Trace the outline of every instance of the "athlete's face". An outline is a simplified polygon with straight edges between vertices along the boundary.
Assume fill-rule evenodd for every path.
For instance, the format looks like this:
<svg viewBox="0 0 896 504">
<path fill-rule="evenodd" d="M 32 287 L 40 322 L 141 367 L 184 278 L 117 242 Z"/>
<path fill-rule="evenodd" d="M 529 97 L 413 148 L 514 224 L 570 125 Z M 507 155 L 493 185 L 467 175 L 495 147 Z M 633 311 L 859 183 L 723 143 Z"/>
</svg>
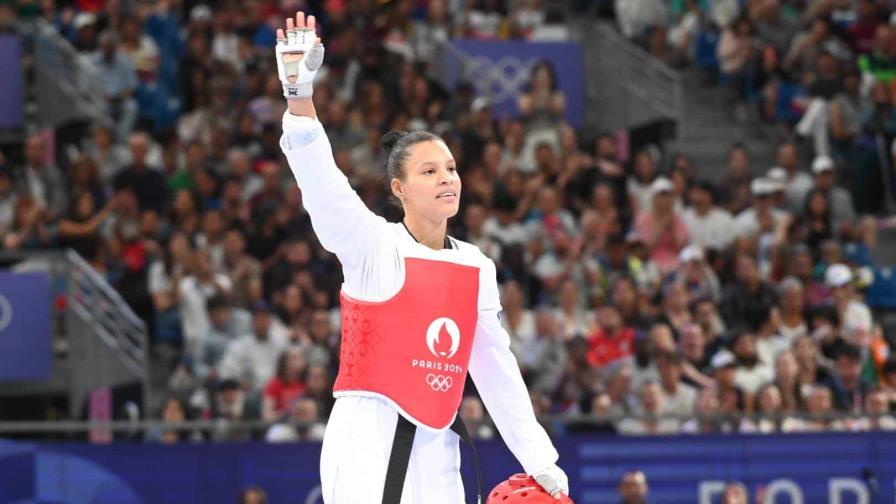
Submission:
<svg viewBox="0 0 896 504">
<path fill-rule="evenodd" d="M 461 189 L 461 180 L 457 171 L 456 162 L 447 146 L 442 141 L 428 141 L 414 144 L 404 166 L 405 175 L 404 180 L 392 179 L 392 191 L 401 201 L 406 213 L 417 213 L 427 219 L 436 221 L 453 217 L 458 212 Z"/>
</svg>

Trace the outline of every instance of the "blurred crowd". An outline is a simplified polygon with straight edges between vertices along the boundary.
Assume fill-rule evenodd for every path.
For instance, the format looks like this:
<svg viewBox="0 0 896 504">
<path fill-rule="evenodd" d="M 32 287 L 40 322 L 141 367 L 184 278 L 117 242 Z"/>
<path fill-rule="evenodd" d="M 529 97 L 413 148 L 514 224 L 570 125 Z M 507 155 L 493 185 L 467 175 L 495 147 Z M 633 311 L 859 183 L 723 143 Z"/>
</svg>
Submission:
<svg viewBox="0 0 896 504">
<path fill-rule="evenodd" d="M 896 3 L 888 0 L 674 0 L 616 0 L 619 29 L 657 57 L 677 66 L 700 68 L 731 90 L 732 117 L 742 121 L 750 119 L 780 126 L 780 130 L 807 143 L 815 155 L 833 157 L 842 182 L 860 213 L 881 212 L 892 188 L 891 171 L 896 123 L 894 100 L 896 69 Z"/>
<path fill-rule="evenodd" d="M 750 37 L 739 67 L 722 62 L 723 75 L 749 93 L 808 83 L 835 91 L 820 105 L 831 121 L 777 145 L 777 165 L 755 178 L 746 147 L 733 144 L 723 166 L 694 166 L 687 155 L 648 146 L 630 153 L 612 132 L 589 137 L 565 123 L 566 101 L 550 62 L 536 64 L 518 100 L 519 117 L 499 120 L 470 83 L 446 90 L 433 76 L 433 54 L 450 37 L 504 39 L 562 35 L 562 19 L 533 0 L 233 2 L 80 0 L 69 2 L 0 1 L 0 19 L 46 19 L 100 70 L 111 122 L 92 124 L 80 143 L 55 151 L 46 132 L 28 136 L 22 161 L 0 159 L 0 250 L 72 247 L 114 286 L 150 328 L 154 368 L 162 368 L 167 398 L 151 416 L 173 422 L 186 419 L 261 420 L 275 423 L 263 436 L 270 440 L 320 439 L 332 402 L 331 389 L 339 358 L 339 263 L 318 244 L 278 143 L 285 104 L 273 60 L 274 28 L 299 7 L 318 15 L 328 58 L 315 86 L 314 102 L 334 149 L 335 161 L 372 211 L 398 221 L 381 165 L 379 140 L 388 129 L 429 129 L 443 136 L 459 164 L 464 186 L 460 214 L 450 223 L 452 236 L 474 243 L 496 262 L 502 292 L 503 320 L 536 409 L 551 430 L 598 429 L 629 434 L 893 429 L 892 405 L 896 403 L 896 357 L 890 357 L 890 341 L 865 296 L 885 283 L 889 270 L 874 260 L 881 220 L 875 217 L 885 190 L 875 197 L 837 185 L 857 178 L 849 153 L 860 146 L 893 112 L 889 85 L 896 72 L 896 44 L 883 2 L 854 1 L 854 17 L 844 17 L 836 1 L 798 10 L 794 2 L 741 1 L 721 37 L 719 55 L 730 37 Z M 655 20 L 634 22 L 624 7 L 616 14 L 625 33 L 651 46 L 656 33 L 694 28 L 680 54 L 691 55 L 699 30 L 715 19 L 704 2 L 673 2 Z M 496 435 L 474 387 L 469 387 L 460 412 L 480 439 Z M 743 72 L 761 68 L 775 48 L 781 66 L 759 86 Z M 236 422 L 225 422 L 207 437 L 232 440 L 254 436 Z M 193 431 L 161 429 L 149 436 L 153 441 L 174 442 L 204 437 Z M 724 184 L 712 185 L 699 174 L 725 170 Z M 791 31 L 769 25 L 772 10 Z M 850 75 L 860 81 L 854 95 L 846 88 Z"/>
</svg>

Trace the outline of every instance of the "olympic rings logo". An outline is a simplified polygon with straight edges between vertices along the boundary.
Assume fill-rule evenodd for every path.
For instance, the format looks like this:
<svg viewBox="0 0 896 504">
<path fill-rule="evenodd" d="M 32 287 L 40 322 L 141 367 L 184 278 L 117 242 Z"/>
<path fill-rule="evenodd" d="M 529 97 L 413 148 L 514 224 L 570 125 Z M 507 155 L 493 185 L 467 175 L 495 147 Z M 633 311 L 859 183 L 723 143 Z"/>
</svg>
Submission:
<svg viewBox="0 0 896 504">
<path fill-rule="evenodd" d="M 501 57 L 496 61 L 482 56 L 474 56 L 464 61 L 464 68 L 479 93 L 490 97 L 494 103 L 499 103 L 516 96 L 525 85 L 529 82 L 531 69 L 536 63 L 535 59 L 524 60 L 518 57 L 508 56 Z"/>
<path fill-rule="evenodd" d="M 426 383 L 435 391 L 439 391 L 446 392 L 450 389 L 453 384 L 453 378 L 449 376 L 436 375 L 431 373 L 426 376 Z"/>
</svg>

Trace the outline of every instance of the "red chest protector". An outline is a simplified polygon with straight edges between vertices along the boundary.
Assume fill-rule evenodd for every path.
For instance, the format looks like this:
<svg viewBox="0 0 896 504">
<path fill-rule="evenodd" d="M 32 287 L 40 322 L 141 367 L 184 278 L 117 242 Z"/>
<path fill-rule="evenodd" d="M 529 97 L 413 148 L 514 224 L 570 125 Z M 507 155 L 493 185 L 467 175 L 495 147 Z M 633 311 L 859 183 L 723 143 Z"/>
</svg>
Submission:
<svg viewBox="0 0 896 504">
<path fill-rule="evenodd" d="M 416 258 L 405 258 L 406 276 L 403 286 L 395 296 L 383 302 L 364 302 L 341 294 L 342 322 L 342 339 L 339 371 L 334 386 L 336 396 L 354 391 L 378 393 L 393 401 L 410 420 L 439 430 L 449 427 L 460 404 L 474 337 L 478 313 L 479 268 L 440 261 Z"/>
</svg>

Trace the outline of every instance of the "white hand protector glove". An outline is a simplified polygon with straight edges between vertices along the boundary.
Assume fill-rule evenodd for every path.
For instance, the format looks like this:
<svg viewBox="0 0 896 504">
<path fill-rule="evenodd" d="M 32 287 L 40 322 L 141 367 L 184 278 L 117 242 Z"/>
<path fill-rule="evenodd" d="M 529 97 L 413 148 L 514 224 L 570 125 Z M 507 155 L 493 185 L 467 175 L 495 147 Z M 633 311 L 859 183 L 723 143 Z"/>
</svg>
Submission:
<svg viewBox="0 0 896 504">
<path fill-rule="evenodd" d="M 568 478 L 564 471 L 555 464 L 531 475 L 539 485 L 551 496 L 558 497 L 558 493 L 569 494 L 569 487 Z"/>
<path fill-rule="evenodd" d="M 312 96 L 314 78 L 323 61 L 324 55 L 324 46 L 317 39 L 316 31 L 312 28 L 295 28 L 286 30 L 286 39 L 277 39 L 276 50 L 276 58 L 279 78 L 283 86 L 284 96 L 288 99 L 308 98 Z M 296 56 L 288 57 L 286 55 L 305 55 L 300 58 Z"/>
</svg>

